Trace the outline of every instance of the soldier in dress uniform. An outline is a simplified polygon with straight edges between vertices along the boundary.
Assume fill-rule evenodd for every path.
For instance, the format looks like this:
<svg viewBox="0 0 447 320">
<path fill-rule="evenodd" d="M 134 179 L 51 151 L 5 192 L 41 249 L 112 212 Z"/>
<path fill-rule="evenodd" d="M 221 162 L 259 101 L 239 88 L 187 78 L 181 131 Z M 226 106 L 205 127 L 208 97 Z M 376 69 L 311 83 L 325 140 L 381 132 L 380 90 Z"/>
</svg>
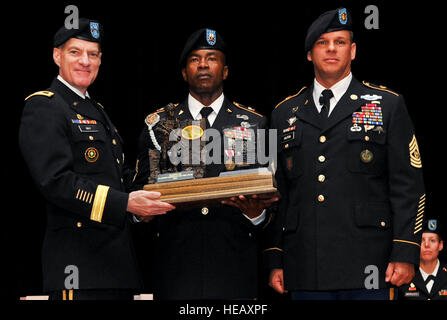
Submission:
<svg viewBox="0 0 447 320">
<path fill-rule="evenodd" d="M 413 126 L 401 95 L 385 87 L 359 81 L 351 75 L 351 62 L 356 56 L 356 45 L 353 41 L 351 17 L 345 7 L 323 13 L 308 29 L 305 45 L 308 60 L 314 64 L 315 82 L 278 104 L 272 113 L 271 127 L 278 129 L 278 162 L 276 176 L 281 198 L 271 237 L 270 247 L 265 250 L 267 262 L 271 270 L 270 285 L 279 292 L 290 291 L 293 299 L 384 299 L 393 294 L 390 284 L 399 286 L 410 281 L 414 274 L 414 265 L 418 264 L 425 199 L 421 159 Z"/>
<path fill-rule="evenodd" d="M 130 225 L 131 219 L 165 213 L 175 207 L 167 203 L 156 201 L 161 194 L 157 192 L 137 191 L 129 194 L 125 191 L 131 184 L 130 170 L 125 167 L 121 138 L 101 104 L 95 101 L 89 96 L 87 89 L 97 76 L 101 62 L 101 43 L 103 36 L 102 25 L 97 21 L 80 18 L 78 29 L 60 28 L 54 37 L 53 59 L 59 68 L 59 74 L 48 89 L 31 94 L 27 97 L 22 117 L 19 135 L 20 147 L 31 174 L 40 191 L 47 201 L 47 225 L 42 252 L 43 274 L 43 290 L 50 294 L 50 299 L 131 299 L 133 290 L 141 288 L 142 284 L 130 235 Z"/>
<path fill-rule="evenodd" d="M 156 262 L 156 270 L 154 282 L 154 299 L 254 299 L 257 295 L 257 232 L 266 222 L 264 208 L 277 199 L 269 200 L 260 200 L 239 196 L 228 200 L 222 205 L 201 207 L 194 209 L 183 209 L 179 207 L 161 219 L 154 219 L 157 237 Z M 141 186 L 150 182 L 154 164 L 151 159 L 157 158 L 157 150 L 162 150 L 167 137 L 161 138 L 157 132 L 164 132 L 168 128 L 174 128 L 174 122 L 183 123 L 193 120 L 206 119 L 207 128 L 216 129 L 221 135 L 226 128 L 234 129 L 239 134 L 243 134 L 247 128 L 266 128 L 266 118 L 253 110 L 230 100 L 223 93 L 223 83 L 228 74 L 227 56 L 227 47 L 219 33 L 211 29 L 200 29 L 193 33 L 187 41 L 180 58 L 180 63 L 183 77 L 189 86 L 189 94 L 186 100 L 179 104 L 171 104 L 146 117 L 146 127 L 140 137 L 137 173 L 135 184 Z M 200 170 L 194 171 L 199 177 L 214 177 L 225 171 L 244 169 L 235 163 L 223 161 L 224 154 L 228 156 L 231 152 L 223 152 L 219 161 L 204 166 L 204 173 Z M 181 164 L 180 172 L 189 166 L 187 162 Z"/>
<path fill-rule="evenodd" d="M 398 299 L 407 300 L 447 300 L 447 265 L 439 260 L 439 252 L 443 250 L 443 240 L 441 234 L 441 226 L 438 219 L 428 219 L 424 224 L 420 254 L 420 262 L 419 269 L 410 283 L 399 287 L 399 294 Z"/>
</svg>

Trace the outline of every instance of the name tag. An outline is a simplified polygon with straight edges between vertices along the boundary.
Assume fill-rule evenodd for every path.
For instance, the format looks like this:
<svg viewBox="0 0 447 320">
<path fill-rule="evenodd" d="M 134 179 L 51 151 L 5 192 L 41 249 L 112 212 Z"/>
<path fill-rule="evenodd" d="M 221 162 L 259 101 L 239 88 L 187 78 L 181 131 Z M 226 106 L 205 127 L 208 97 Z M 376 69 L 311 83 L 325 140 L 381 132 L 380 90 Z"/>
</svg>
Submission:
<svg viewBox="0 0 447 320">
<path fill-rule="evenodd" d="M 99 132 L 97 125 L 78 125 L 80 132 L 89 133 Z"/>
<path fill-rule="evenodd" d="M 295 132 L 293 131 L 289 133 L 282 136 L 282 138 L 281 142 L 284 143 L 288 141 L 293 140 L 295 137 Z"/>
</svg>

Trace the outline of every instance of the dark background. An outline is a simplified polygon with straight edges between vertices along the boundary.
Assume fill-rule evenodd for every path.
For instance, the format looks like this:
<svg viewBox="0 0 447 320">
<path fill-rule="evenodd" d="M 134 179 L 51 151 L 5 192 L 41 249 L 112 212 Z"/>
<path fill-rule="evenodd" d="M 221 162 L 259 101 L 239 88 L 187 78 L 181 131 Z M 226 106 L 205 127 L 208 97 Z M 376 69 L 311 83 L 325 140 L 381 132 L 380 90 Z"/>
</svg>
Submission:
<svg viewBox="0 0 447 320">
<path fill-rule="evenodd" d="M 3 86 L 2 125 L 6 146 L 3 152 L 3 174 L 7 192 L 2 192 L 2 257 L 4 295 L 16 299 L 20 296 L 41 293 L 40 251 L 45 227 L 45 210 L 44 201 L 32 182 L 18 147 L 18 130 L 25 97 L 36 91 L 46 89 L 58 72 L 52 58 L 52 37 L 63 24 L 67 15 L 64 11 L 66 5 L 73 4 L 79 8 L 80 16 L 97 19 L 103 24 L 105 32 L 102 65 L 98 78 L 88 91 L 92 97 L 103 104 L 125 142 L 126 162 L 134 167 L 137 139 L 144 126 L 143 117 L 170 102 L 180 102 L 186 97 L 187 88 L 182 79 L 178 65 L 178 58 L 188 36 L 198 28 L 209 27 L 217 30 L 230 47 L 230 75 L 225 84 L 225 94 L 233 100 L 255 109 L 268 116 L 277 103 L 313 81 L 313 70 L 304 53 L 304 40 L 308 26 L 324 11 L 346 5 L 353 18 L 357 57 L 353 63 L 353 74 L 358 79 L 386 86 L 404 96 L 415 128 L 422 157 L 427 197 L 426 215 L 444 216 L 445 151 L 445 90 L 443 86 L 445 68 L 444 55 L 445 39 L 441 37 L 441 8 L 426 1 L 421 5 L 380 1 L 340 1 L 320 2 L 312 1 L 226 2 L 150 3 L 144 4 L 134 1 L 107 2 L 75 1 L 53 4 L 40 2 L 32 4 L 16 4 L 3 11 L 3 40 L 2 77 L 7 86 Z M 148 226 L 137 228 L 135 235 L 148 289 L 150 293 L 150 262 L 147 254 L 150 238 L 143 235 Z M 365 7 L 374 3 L 379 9 L 379 30 L 368 30 L 364 27 Z M 266 297 L 273 297 L 268 288 L 263 288 Z"/>
</svg>

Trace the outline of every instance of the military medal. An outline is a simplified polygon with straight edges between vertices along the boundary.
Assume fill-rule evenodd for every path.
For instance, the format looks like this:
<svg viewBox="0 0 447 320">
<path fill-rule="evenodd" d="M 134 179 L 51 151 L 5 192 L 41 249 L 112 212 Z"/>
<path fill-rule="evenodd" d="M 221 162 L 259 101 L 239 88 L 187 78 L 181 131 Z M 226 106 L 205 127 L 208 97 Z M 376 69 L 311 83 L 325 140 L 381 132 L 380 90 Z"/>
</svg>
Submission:
<svg viewBox="0 0 447 320">
<path fill-rule="evenodd" d="M 96 162 L 97 161 L 99 157 L 99 153 L 97 149 L 93 147 L 89 147 L 85 152 L 85 159 L 90 163 Z"/>
<path fill-rule="evenodd" d="M 350 129 L 351 132 L 358 132 L 362 131 L 362 128 L 356 123 L 354 123 L 354 124 Z"/>
<path fill-rule="evenodd" d="M 360 157 L 362 162 L 365 163 L 370 163 L 373 159 L 373 154 L 370 150 L 366 149 L 362 151 L 361 150 Z"/>
<path fill-rule="evenodd" d="M 229 159 L 225 161 L 225 166 L 227 170 L 231 171 L 235 169 L 236 165 L 233 160 Z"/>
<path fill-rule="evenodd" d="M 376 104 L 369 103 L 364 106 L 361 107 L 363 111 L 359 112 L 355 112 L 351 115 L 353 116 L 352 123 L 356 124 L 373 125 L 377 125 L 382 126 L 383 124 L 383 118 L 382 111 L 381 107 Z"/>
<path fill-rule="evenodd" d="M 362 99 L 371 101 L 376 100 L 382 99 L 382 96 L 375 95 L 371 95 L 367 94 L 369 95 L 362 95 L 361 98 Z"/>
<path fill-rule="evenodd" d="M 72 123 L 77 124 L 97 124 L 96 120 L 84 120 L 76 119 L 72 119 Z"/>
<path fill-rule="evenodd" d="M 246 115 L 243 115 L 237 114 L 236 117 L 244 120 L 246 121 L 250 118 Z"/>
<path fill-rule="evenodd" d="M 382 126 L 378 126 L 374 128 L 373 131 L 378 132 L 378 134 L 384 133 L 385 132 Z"/>
<path fill-rule="evenodd" d="M 289 125 L 290 126 L 291 126 L 296 122 L 297 118 L 298 117 L 293 117 L 287 120 L 287 121 Z"/>
</svg>

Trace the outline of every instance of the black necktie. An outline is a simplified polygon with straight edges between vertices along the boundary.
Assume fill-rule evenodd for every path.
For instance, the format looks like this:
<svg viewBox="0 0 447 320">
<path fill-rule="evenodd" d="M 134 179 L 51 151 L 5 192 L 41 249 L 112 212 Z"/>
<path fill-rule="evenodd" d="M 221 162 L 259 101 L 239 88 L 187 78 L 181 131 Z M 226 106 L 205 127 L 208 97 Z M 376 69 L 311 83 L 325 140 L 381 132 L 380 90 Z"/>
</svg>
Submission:
<svg viewBox="0 0 447 320">
<path fill-rule="evenodd" d="M 430 283 L 430 279 L 431 280 L 435 281 L 436 277 L 433 275 L 429 275 L 425 281 L 423 282 L 427 285 L 429 281 Z"/>
<path fill-rule="evenodd" d="M 320 113 L 320 117 L 323 121 L 327 120 L 329 112 L 330 104 L 330 99 L 334 96 L 331 90 L 327 89 L 325 89 L 320 96 L 320 97 L 319 101 L 322 106 Z"/>
<path fill-rule="evenodd" d="M 210 123 L 208 119 L 208 117 L 213 111 L 214 110 L 210 107 L 202 107 L 201 111 L 200 109 L 200 114 L 201 114 L 203 119 L 206 119 L 206 127 L 209 128 L 211 127 Z"/>
</svg>

